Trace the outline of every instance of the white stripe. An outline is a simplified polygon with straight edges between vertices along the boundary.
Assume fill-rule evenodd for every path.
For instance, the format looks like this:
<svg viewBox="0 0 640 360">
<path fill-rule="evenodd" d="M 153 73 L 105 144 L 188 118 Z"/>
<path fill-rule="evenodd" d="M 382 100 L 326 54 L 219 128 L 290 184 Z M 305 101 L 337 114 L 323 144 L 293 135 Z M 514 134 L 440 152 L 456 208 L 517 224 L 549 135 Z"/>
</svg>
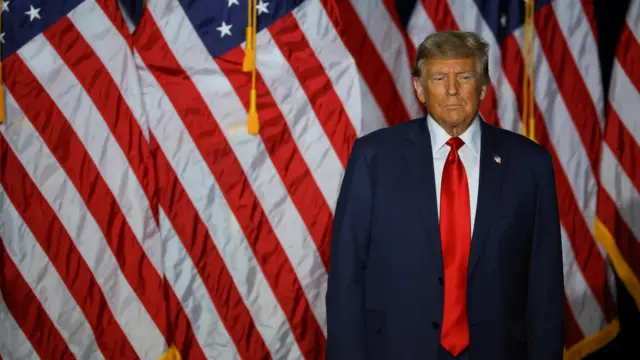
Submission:
<svg viewBox="0 0 640 360">
<path fill-rule="evenodd" d="M 480 35 L 489 45 L 489 72 L 492 83 L 494 87 L 497 104 L 497 114 L 502 128 L 519 133 L 522 127 L 516 95 L 504 72 L 501 49 L 493 33 L 485 21 L 475 1 L 471 0 L 449 0 L 449 5 L 452 13 L 460 29 L 464 31 L 473 31 Z"/>
<path fill-rule="evenodd" d="M 558 86 L 546 58 L 543 53 L 539 39 L 536 32 L 535 41 L 535 94 L 536 102 L 543 115 L 551 142 L 575 197 L 577 206 L 595 240 L 594 227 L 598 187 L 595 178 L 595 169 L 592 169 L 585 149 L 575 125 L 564 101 L 558 90 Z M 523 33 L 521 28 L 516 31 L 519 44 L 522 52 Z M 604 249 L 597 243 L 599 249 L 603 257 L 605 257 Z"/>
<path fill-rule="evenodd" d="M 2 293 L 0 291 L 0 335 L 0 356 L 5 360 L 33 360 L 40 358 L 13 317 L 7 307 Z M 9 294 L 7 295 L 11 296 L 14 294 Z"/>
<path fill-rule="evenodd" d="M 385 117 L 373 96 L 368 86 L 360 74 L 354 59 L 348 51 L 332 24 L 326 11 L 319 0 L 306 0 L 292 12 L 301 29 L 322 66 L 333 84 L 334 88 L 355 128 L 358 135 L 363 135 L 387 126 Z"/>
<path fill-rule="evenodd" d="M 229 131 L 238 118 L 246 119 L 247 113 L 231 85 L 201 42 L 189 41 L 197 37 L 184 13 L 180 7 L 175 11 L 159 15 L 155 19 L 162 19 L 163 26 L 160 28 L 172 51 L 196 87 L 225 134 L 233 152 L 241 165 L 248 180 L 273 228 L 275 233 L 297 274 L 303 289 L 311 292 L 306 294 L 319 320 L 324 318 L 324 302 L 318 294 L 322 287 L 318 288 L 318 281 L 325 284 L 326 274 L 324 267 L 306 227 L 293 203 L 270 158 L 261 137 L 249 137 Z M 272 329 L 277 328 L 277 332 L 265 337 L 267 343 L 274 352 L 276 358 L 282 358 L 284 353 L 293 358 L 301 356 L 286 318 L 282 318 L 279 324 L 276 319 L 270 320 Z M 280 347 L 274 347 L 276 338 Z M 236 259 L 233 263 L 239 263 L 243 260 Z"/>
<path fill-rule="evenodd" d="M 568 235 L 563 227 L 561 227 L 564 279 L 565 294 L 570 308 L 574 315 L 575 320 L 585 336 L 588 336 L 596 333 L 606 325 L 606 320 L 602 308 L 595 298 L 580 269 L 576 260 L 574 251 Z"/>
<path fill-rule="evenodd" d="M 210 294 L 191 258 L 166 215 L 164 211 L 159 209 L 159 218 L 162 240 L 165 249 L 164 254 L 164 263 L 171 265 L 166 267 L 165 275 L 175 294 L 179 294 L 180 301 L 189 321 L 199 345 L 208 359 L 236 359 L 240 358 L 234 343 L 230 337 L 211 299 Z M 212 293 L 216 289 L 211 289 Z"/>
<path fill-rule="evenodd" d="M 75 356 L 82 359 L 104 359 L 99 349 L 90 325 L 55 268 L 28 227 L 23 221 L 2 187 L 0 185 L 0 236 L 4 241 L 8 254 L 16 266 L 57 330 Z M 8 130 L 15 137 L 19 132 Z M 64 256 L 64 252 L 57 255 Z M 11 127 L 16 125 L 6 124 Z M 17 348 L 11 345 L 12 349 Z"/>
<path fill-rule="evenodd" d="M 407 32 L 415 48 L 417 49 L 422 41 L 430 34 L 436 32 L 435 26 L 429 17 L 420 0 L 417 0 L 407 26 Z"/>
<path fill-rule="evenodd" d="M 282 54 L 269 32 L 265 31 L 258 34 L 256 41 L 257 67 L 274 100 L 278 106 L 290 130 L 295 143 L 331 210 L 335 208 L 336 203 L 344 168 L 323 128 L 310 103 L 292 68 Z M 332 112 L 327 107 L 326 112 Z M 321 119 L 326 122 L 331 119 Z M 252 169 L 250 164 L 248 170 Z"/>
<path fill-rule="evenodd" d="M 41 33 L 20 49 L 19 54 L 63 114 L 84 146 L 114 197 L 128 224 L 141 245 L 148 245 L 143 250 L 148 251 L 147 258 L 157 260 L 152 263 L 158 273 L 162 272 L 159 253 L 160 249 L 149 246 L 149 244 L 158 243 L 159 233 L 153 224 L 154 220 L 148 200 L 125 155 L 90 97 L 74 75 L 58 55 L 56 51 Z M 122 61 L 122 59 L 113 59 L 110 61 Z M 147 241 L 148 237 L 152 237 L 151 242 Z"/>
<path fill-rule="evenodd" d="M 404 38 L 387 10 L 381 0 L 351 0 L 352 4 L 364 27 L 364 28 L 390 73 L 395 82 L 395 85 L 406 109 L 410 117 L 414 118 L 422 115 L 422 111 L 419 103 L 415 95 L 412 80 L 411 71 L 409 64 L 414 59 L 408 59 L 406 46 Z"/>
<path fill-rule="evenodd" d="M 612 151 L 606 142 L 602 147 L 601 170 L 601 182 L 603 187 L 614 201 L 621 216 L 627 224 L 632 232 L 636 240 L 640 241 L 640 202 L 640 194 L 625 172 Z"/>
<path fill-rule="evenodd" d="M 102 62 L 114 81 L 127 105 L 141 129 L 144 138 L 148 143 L 148 122 L 143 110 L 141 91 L 138 80 L 133 54 L 128 44 L 101 8 L 94 0 L 82 2 L 68 16 Z M 134 225 L 133 213 L 126 216 L 149 259 L 154 265 L 158 272 L 162 274 L 162 256 L 161 249 L 158 245 L 159 231 L 153 217 L 147 197 L 140 193 L 140 189 L 134 189 L 136 197 L 134 203 L 138 205 L 138 210 L 143 216 L 135 219 L 139 223 Z M 131 184 L 137 184 L 137 178 L 131 176 Z"/>
<path fill-rule="evenodd" d="M 23 119 L 14 126 L 4 127 L 3 132 L 7 141 L 45 199 L 50 205 L 73 241 L 78 251 L 87 264 L 100 287 L 114 316 L 139 356 L 143 358 L 158 358 L 166 347 L 165 340 L 123 275 L 116 260 L 108 246 L 103 234 L 74 186 L 38 133 L 25 118 L 12 96 L 7 92 L 5 103 L 8 119 Z M 84 118 L 81 113 L 74 115 L 81 119 Z"/>
<path fill-rule="evenodd" d="M 556 17 L 564 37 L 574 60 L 593 101 L 602 130 L 604 129 L 604 96 L 602 88 L 601 72 L 599 58 L 598 47 L 594 36 L 582 2 L 571 3 L 569 2 L 551 2 Z"/>
<path fill-rule="evenodd" d="M 140 88 L 134 58 L 130 46 L 98 4 L 93 0 L 86 0 L 69 13 L 68 17 L 96 54 L 101 60 L 103 65 L 108 71 L 142 130 L 143 133 L 148 142 L 148 124 L 143 108 Z"/>
<path fill-rule="evenodd" d="M 640 37 L 640 0 L 630 0 L 629 7 L 628 6 L 626 21 L 636 40 L 639 41 Z"/>
<path fill-rule="evenodd" d="M 621 121 L 634 139 L 635 139 L 637 146 L 640 146 L 640 121 L 639 117 L 640 111 L 640 94 L 625 72 L 617 58 L 616 58 L 613 65 L 611 82 L 610 87 L 610 104 L 617 113 Z M 639 64 L 628 64 L 628 66 L 636 66 Z"/>
</svg>

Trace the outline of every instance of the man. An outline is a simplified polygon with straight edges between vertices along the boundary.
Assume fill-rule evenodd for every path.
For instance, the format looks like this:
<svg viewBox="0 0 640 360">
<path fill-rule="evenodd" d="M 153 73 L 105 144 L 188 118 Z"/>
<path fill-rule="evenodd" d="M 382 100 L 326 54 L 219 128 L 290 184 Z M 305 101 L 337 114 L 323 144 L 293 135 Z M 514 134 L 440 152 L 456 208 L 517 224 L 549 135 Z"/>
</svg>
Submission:
<svg viewBox="0 0 640 360">
<path fill-rule="evenodd" d="M 426 105 L 428 116 L 374 132 L 356 140 L 344 177 L 335 214 L 327 295 L 328 338 L 327 359 L 404 359 L 561 360 L 563 353 L 563 275 L 560 230 L 553 168 L 549 152 L 523 136 L 487 124 L 478 115 L 479 104 L 485 96 L 489 82 L 488 65 L 488 45 L 472 32 L 441 32 L 428 36 L 419 47 L 414 74 L 414 85 L 419 100 Z"/>
</svg>

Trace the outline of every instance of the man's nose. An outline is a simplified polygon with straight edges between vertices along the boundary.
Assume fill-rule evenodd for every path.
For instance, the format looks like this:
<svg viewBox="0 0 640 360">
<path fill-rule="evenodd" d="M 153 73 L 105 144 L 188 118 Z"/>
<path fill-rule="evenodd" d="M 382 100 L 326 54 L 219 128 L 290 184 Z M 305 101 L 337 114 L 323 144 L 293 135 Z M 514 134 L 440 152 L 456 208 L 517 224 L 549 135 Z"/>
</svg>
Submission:
<svg viewBox="0 0 640 360">
<path fill-rule="evenodd" d="M 457 95 L 458 93 L 458 86 L 457 79 L 454 77 L 449 77 L 446 85 L 447 89 L 447 94 L 453 96 Z"/>
</svg>

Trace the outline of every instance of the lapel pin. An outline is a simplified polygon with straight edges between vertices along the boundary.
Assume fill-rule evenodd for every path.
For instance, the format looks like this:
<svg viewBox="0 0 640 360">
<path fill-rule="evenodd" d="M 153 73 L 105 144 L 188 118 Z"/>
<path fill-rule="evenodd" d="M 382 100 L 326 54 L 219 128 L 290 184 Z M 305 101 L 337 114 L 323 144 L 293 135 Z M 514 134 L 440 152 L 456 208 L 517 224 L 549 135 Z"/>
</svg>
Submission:
<svg viewBox="0 0 640 360">
<path fill-rule="evenodd" d="M 494 161 L 499 164 L 503 163 L 502 162 L 501 157 L 500 157 L 496 155 L 494 157 Z"/>
</svg>

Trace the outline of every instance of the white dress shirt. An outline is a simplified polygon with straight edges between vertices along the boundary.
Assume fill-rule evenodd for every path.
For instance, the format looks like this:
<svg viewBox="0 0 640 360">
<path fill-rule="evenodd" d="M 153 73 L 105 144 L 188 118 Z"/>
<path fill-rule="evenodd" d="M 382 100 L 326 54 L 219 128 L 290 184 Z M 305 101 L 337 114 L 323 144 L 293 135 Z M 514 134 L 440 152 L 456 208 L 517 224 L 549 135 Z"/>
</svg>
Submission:
<svg viewBox="0 0 640 360">
<path fill-rule="evenodd" d="M 473 232 L 478 193 L 481 138 L 480 118 L 476 118 L 468 129 L 464 133 L 459 136 L 465 143 L 458 151 L 466 172 L 468 181 L 470 199 L 471 231 Z M 441 183 L 443 170 L 450 148 L 446 143 L 451 137 L 432 117 L 427 116 L 427 122 L 430 134 L 433 156 L 438 216 L 440 218 L 440 207 Z"/>
</svg>

